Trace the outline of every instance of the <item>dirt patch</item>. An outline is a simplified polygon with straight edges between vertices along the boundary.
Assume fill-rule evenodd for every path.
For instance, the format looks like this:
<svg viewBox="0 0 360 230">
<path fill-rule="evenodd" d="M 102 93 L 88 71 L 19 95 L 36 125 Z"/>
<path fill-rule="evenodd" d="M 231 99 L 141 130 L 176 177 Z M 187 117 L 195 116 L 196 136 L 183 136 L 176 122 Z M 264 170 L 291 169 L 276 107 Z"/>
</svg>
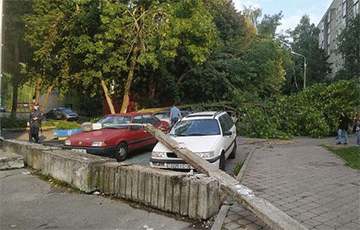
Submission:
<svg viewBox="0 0 360 230">
<path fill-rule="evenodd" d="M 293 140 L 272 140 L 267 142 L 269 145 L 290 145 L 297 144 L 299 143 Z"/>
</svg>

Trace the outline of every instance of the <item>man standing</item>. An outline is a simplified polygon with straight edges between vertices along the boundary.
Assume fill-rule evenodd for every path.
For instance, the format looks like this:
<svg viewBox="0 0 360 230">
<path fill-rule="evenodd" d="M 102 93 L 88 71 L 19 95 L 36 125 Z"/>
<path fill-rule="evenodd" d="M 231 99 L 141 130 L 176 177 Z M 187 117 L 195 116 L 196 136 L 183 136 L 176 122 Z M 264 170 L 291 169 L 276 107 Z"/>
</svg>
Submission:
<svg viewBox="0 0 360 230">
<path fill-rule="evenodd" d="M 181 115 L 180 111 L 176 106 L 174 103 L 173 106 L 170 110 L 170 114 L 171 128 L 180 118 L 181 120 Z"/>
<path fill-rule="evenodd" d="M 336 139 L 339 142 L 336 144 L 340 145 L 341 143 L 342 135 L 344 135 L 344 145 L 347 145 L 348 141 L 348 128 L 351 122 L 351 121 L 348 117 L 345 112 L 341 112 L 339 119 L 338 135 Z"/>
<path fill-rule="evenodd" d="M 35 102 L 33 110 L 30 111 L 29 122 L 28 120 L 28 125 L 30 125 L 29 142 L 32 142 L 33 137 L 35 141 L 35 143 L 39 143 L 39 132 L 41 124 L 41 122 L 43 118 L 43 116 L 40 110 L 39 109 L 39 104 Z"/>
</svg>

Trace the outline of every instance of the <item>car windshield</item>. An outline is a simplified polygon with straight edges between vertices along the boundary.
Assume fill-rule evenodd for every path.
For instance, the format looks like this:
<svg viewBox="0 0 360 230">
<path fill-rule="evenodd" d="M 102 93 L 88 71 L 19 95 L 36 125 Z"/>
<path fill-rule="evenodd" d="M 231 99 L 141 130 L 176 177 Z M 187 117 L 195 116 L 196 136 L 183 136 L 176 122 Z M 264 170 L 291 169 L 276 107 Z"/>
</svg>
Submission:
<svg viewBox="0 0 360 230">
<path fill-rule="evenodd" d="M 62 113 L 67 114 L 75 113 L 71 110 L 69 109 L 64 109 L 63 111 L 62 109 Z"/>
<path fill-rule="evenodd" d="M 194 136 L 215 135 L 220 135 L 220 131 L 219 126 L 217 120 L 213 119 L 196 119 L 192 120 L 183 120 L 177 123 L 172 129 L 170 133 L 170 135 L 181 136 Z"/>
<path fill-rule="evenodd" d="M 103 124 L 102 125 L 102 127 L 105 128 L 117 128 L 126 127 L 123 125 L 129 124 L 131 120 L 131 117 L 129 116 L 108 116 L 101 118 L 97 123 Z"/>
</svg>

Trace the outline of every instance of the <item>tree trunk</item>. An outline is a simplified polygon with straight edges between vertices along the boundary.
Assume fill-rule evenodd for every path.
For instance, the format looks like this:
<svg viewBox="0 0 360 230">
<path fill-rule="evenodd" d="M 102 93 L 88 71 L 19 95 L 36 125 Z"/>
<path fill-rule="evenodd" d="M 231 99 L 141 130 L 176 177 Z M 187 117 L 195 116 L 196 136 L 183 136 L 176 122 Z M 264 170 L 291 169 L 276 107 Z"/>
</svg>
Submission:
<svg viewBox="0 0 360 230">
<path fill-rule="evenodd" d="M 16 117 L 17 108 L 18 96 L 18 84 L 14 82 L 12 83 L 13 87 L 13 98 L 12 102 L 11 117 Z"/>
<path fill-rule="evenodd" d="M 18 97 L 18 93 L 19 81 L 17 80 L 19 76 L 13 76 L 14 78 L 12 82 L 13 88 L 13 99 L 12 104 L 11 117 L 16 117 L 17 107 Z M 14 50 L 14 62 L 16 63 L 14 72 L 16 75 L 20 75 L 19 65 L 18 67 L 18 65 L 20 56 L 19 43 L 19 38 L 16 37 L 15 40 L 16 42 L 13 44 L 15 45 Z"/>
<path fill-rule="evenodd" d="M 156 88 L 156 84 L 154 80 L 154 76 L 150 76 L 149 87 L 149 99 L 153 99 L 155 98 Z"/>
<path fill-rule="evenodd" d="M 37 79 L 35 90 L 35 102 L 38 103 L 39 103 L 41 94 L 41 88 L 42 78 L 40 75 Z"/>
<path fill-rule="evenodd" d="M 101 82 L 101 85 L 104 91 L 105 97 L 109 107 L 111 114 L 115 114 L 115 111 L 111 98 L 110 98 L 108 89 L 104 80 L 101 76 L 100 78 Z"/>
<path fill-rule="evenodd" d="M 135 69 L 137 62 L 137 54 L 139 50 L 139 46 L 135 45 L 133 51 L 132 59 L 130 65 L 128 76 L 126 83 L 125 88 L 121 110 L 120 112 L 122 113 L 126 113 L 129 102 L 129 95 L 133 77 Z"/>
<path fill-rule="evenodd" d="M 53 87 L 53 85 L 49 86 L 46 92 L 46 94 L 40 110 L 41 110 L 43 113 L 46 106 L 51 92 Z"/>
</svg>

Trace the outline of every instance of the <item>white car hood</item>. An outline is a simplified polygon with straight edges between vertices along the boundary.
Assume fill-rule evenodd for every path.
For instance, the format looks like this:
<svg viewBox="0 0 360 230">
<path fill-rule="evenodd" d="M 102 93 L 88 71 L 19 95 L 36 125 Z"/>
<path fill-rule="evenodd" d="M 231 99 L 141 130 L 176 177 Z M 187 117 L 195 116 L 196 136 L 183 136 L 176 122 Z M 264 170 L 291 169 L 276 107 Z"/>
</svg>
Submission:
<svg viewBox="0 0 360 230">
<path fill-rule="evenodd" d="M 212 135 L 210 136 L 177 136 L 179 137 L 169 136 L 173 139 L 179 143 L 193 152 L 204 152 L 211 151 L 214 145 L 219 141 L 220 137 L 219 135 Z M 171 152 L 169 149 L 159 142 L 158 142 L 152 151 L 157 152 Z"/>
</svg>

